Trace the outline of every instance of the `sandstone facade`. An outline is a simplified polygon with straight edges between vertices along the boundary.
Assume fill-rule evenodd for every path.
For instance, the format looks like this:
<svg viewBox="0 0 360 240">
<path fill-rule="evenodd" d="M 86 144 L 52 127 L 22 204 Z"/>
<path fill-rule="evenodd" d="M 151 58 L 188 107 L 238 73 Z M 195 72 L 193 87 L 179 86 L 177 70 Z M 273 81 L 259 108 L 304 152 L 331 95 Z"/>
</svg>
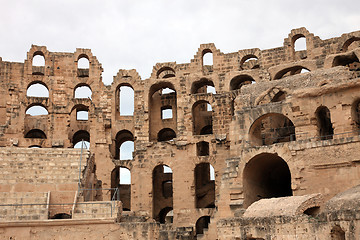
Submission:
<svg viewBox="0 0 360 240">
<path fill-rule="evenodd" d="M 125 232 L 131 222 L 134 232 L 142 232 L 145 239 L 287 239 L 360 239 L 359 208 L 354 202 L 360 199 L 356 186 L 360 184 L 359 148 L 360 144 L 360 31 L 344 34 L 340 37 L 323 40 L 303 28 L 291 30 L 282 47 L 264 50 L 256 48 L 224 54 L 212 44 L 202 44 L 189 63 L 179 64 L 175 62 L 157 63 L 154 67 L 150 78 L 142 80 L 136 70 L 120 70 L 109 87 L 102 83 L 102 66 L 89 49 L 78 49 L 73 53 L 50 52 L 43 46 L 32 46 L 23 64 L 0 60 L 0 155 L 1 159 L 0 190 L 3 194 L 26 192 L 48 193 L 47 210 L 49 219 L 64 214 L 74 219 L 58 221 L 67 226 L 78 225 L 85 220 L 94 228 L 82 229 L 77 236 L 80 240 L 84 231 L 95 234 L 97 227 L 114 233 Z M 6 236 L 16 236 L 16 229 L 26 235 L 28 231 L 42 233 L 45 224 L 52 225 L 45 218 L 41 209 L 42 215 L 26 221 L 42 219 L 43 224 L 28 222 L 30 228 L 24 229 L 24 222 L 1 223 L 0 227 Z M 133 115 L 124 114 L 122 93 L 126 88 L 134 93 Z M 122 159 L 120 150 L 127 141 L 134 144 L 132 159 Z M 95 209 L 96 202 L 103 202 L 105 207 L 116 201 L 115 214 Z M 36 85 L 45 88 L 48 96 L 31 96 L 28 90 Z M 121 223 L 99 222 L 80 218 L 115 217 Z M 122 168 L 131 171 L 131 184 L 120 183 Z M 71 149 L 82 140 L 89 141 L 91 149 L 82 151 Z M 25 114 L 34 106 L 44 108 L 45 114 L 36 116 Z M 306 48 L 300 51 L 294 47 L 301 38 L 306 40 Z M 33 59 L 40 56 L 45 60 L 43 66 L 35 66 Z M 90 89 L 90 96 L 79 96 L 79 89 Z M 88 68 L 78 67 L 80 60 L 88 61 Z M 121 235 L 125 239 L 140 238 L 133 234 Z M 206 64 L 204 58 L 212 55 L 212 63 Z M 57 229 L 51 228 L 51 237 L 56 238 Z M 54 206 L 62 203 L 70 205 L 59 209 Z M 92 207 L 85 210 L 79 206 L 87 203 Z M 91 216 L 88 211 L 104 214 Z M 343 203 L 343 208 L 336 208 L 337 203 Z M 33 238 L 46 236 L 33 234 Z"/>
</svg>

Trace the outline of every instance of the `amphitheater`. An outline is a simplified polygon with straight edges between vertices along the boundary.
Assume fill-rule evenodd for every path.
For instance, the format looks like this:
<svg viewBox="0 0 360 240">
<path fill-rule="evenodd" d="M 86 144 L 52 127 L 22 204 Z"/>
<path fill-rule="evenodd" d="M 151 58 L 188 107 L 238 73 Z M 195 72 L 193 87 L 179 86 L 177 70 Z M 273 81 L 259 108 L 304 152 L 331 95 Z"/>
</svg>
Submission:
<svg viewBox="0 0 360 240">
<path fill-rule="evenodd" d="M 102 66 L 89 49 L 78 49 L 73 53 L 51 52 L 44 46 L 32 45 L 23 63 L 0 60 L 0 239 L 234 239 L 238 240 L 271 239 L 360 239 L 360 31 L 343 34 L 339 37 L 323 40 L 303 28 L 291 30 L 281 47 L 263 50 L 256 48 L 223 54 L 213 43 L 201 45 L 189 63 L 165 62 L 154 65 L 150 78 L 142 80 L 136 70 L 119 70 L 110 86 L 102 83 Z M 307 46 L 299 50 L 295 47 L 299 40 Z M 35 64 L 35 58 L 42 59 L 43 64 Z M 85 62 L 88 66 L 82 67 L 79 62 Z"/>
</svg>

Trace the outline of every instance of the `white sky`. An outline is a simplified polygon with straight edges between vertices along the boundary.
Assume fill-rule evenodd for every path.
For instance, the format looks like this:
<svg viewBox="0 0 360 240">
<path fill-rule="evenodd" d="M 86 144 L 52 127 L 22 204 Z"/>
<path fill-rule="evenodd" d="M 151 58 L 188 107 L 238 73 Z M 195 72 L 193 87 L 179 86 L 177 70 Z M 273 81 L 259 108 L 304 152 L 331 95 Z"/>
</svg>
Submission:
<svg viewBox="0 0 360 240">
<path fill-rule="evenodd" d="M 103 81 L 109 85 L 119 69 L 136 69 L 144 80 L 149 77 L 153 66 L 158 62 L 176 61 L 178 63 L 190 62 L 201 43 L 213 42 L 223 53 L 234 52 L 241 49 L 253 48 L 268 49 L 282 46 L 283 40 L 289 34 L 291 29 L 304 26 L 311 32 L 323 39 L 339 36 L 343 33 L 360 30 L 360 0 L 341 1 L 337 0 L 301 1 L 279 0 L 224 0 L 220 1 L 210 0 L 206 1 L 190 0 L 152 0 L 63 0 L 59 1 L 51 0 L 0 0 L 0 27 L 1 31 L 0 46 L 0 57 L 5 61 L 12 61 L 23 62 L 32 44 L 47 46 L 49 51 L 58 52 L 73 52 L 78 48 L 89 48 L 102 64 L 104 69 Z"/>
</svg>

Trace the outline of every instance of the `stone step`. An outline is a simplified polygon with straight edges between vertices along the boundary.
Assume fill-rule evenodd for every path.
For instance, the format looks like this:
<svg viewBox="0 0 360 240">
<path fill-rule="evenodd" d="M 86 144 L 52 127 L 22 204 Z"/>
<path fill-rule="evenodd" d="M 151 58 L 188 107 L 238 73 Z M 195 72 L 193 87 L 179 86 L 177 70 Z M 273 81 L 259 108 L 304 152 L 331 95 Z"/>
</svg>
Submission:
<svg viewBox="0 0 360 240">
<path fill-rule="evenodd" d="M 72 217 L 74 219 L 85 219 L 104 218 L 116 218 L 119 210 L 119 203 L 121 202 L 101 201 L 93 201 L 91 202 L 80 202 L 76 204 L 75 210 Z"/>
</svg>

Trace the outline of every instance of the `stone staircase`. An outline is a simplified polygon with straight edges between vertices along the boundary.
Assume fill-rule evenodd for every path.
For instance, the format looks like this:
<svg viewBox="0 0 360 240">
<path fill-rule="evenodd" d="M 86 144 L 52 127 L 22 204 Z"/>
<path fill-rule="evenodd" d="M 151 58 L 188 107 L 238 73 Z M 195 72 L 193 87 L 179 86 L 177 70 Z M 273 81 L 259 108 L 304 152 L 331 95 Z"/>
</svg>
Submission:
<svg viewBox="0 0 360 240">
<path fill-rule="evenodd" d="M 121 212 L 121 202 L 119 201 L 89 201 L 85 202 L 77 202 L 73 212 L 72 218 L 75 219 L 89 219 L 110 218 L 116 218 L 120 210 Z"/>
<path fill-rule="evenodd" d="M 48 219 L 48 193 L 36 192 L 0 192 L 0 221 L 8 221 L 31 220 L 44 220 Z"/>
</svg>

